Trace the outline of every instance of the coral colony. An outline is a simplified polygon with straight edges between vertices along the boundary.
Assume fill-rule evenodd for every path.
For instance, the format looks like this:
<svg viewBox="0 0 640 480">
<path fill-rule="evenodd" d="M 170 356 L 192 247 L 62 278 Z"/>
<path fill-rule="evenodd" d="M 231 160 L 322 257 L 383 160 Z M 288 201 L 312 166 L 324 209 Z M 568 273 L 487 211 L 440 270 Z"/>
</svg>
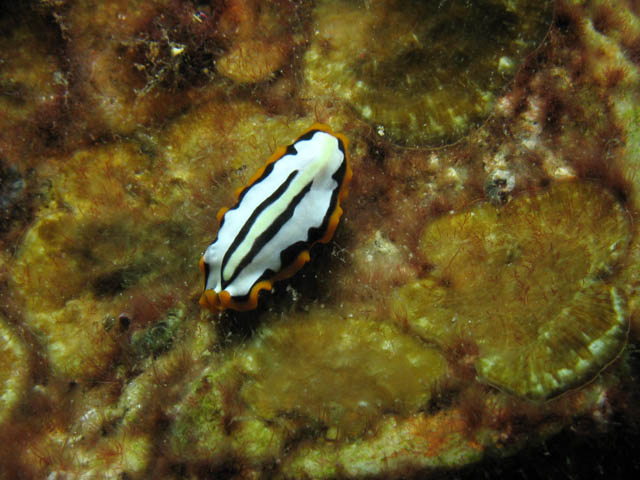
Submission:
<svg viewBox="0 0 640 480">
<path fill-rule="evenodd" d="M 509 457 L 548 445 L 543 470 L 561 464 L 563 477 L 583 478 L 584 467 L 612 450 L 595 441 L 639 420 L 636 346 L 640 339 L 639 293 L 640 9 L 633 0 L 354 1 L 228 0 L 223 2 L 43 0 L 10 4 L 0 23 L 0 159 L 0 446 L 0 478 L 394 478 L 450 472 L 465 479 L 471 463 L 489 478 L 512 468 Z M 568 435 L 570 444 L 598 444 L 577 461 L 551 444 Z M 636 457 L 619 454 L 605 469 L 612 477 Z M 312 190 L 317 199 L 303 213 L 301 192 Z M 262 258 L 271 237 L 280 262 Z M 242 270 L 256 258 L 254 275 Z M 197 260 L 203 256 L 204 284 Z"/>
</svg>

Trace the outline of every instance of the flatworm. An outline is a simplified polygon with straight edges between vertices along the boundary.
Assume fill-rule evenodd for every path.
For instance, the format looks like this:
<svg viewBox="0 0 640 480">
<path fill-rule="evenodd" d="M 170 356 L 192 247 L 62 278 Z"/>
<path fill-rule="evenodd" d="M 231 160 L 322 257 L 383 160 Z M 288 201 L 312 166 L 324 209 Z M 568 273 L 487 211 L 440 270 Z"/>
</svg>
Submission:
<svg viewBox="0 0 640 480">
<path fill-rule="evenodd" d="M 237 204 L 230 209 L 224 207 L 217 213 L 220 226 L 216 239 L 207 248 L 200 262 L 205 280 L 205 289 L 200 299 L 201 306 L 217 312 L 225 309 L 248 310 L 256 308 L 260 290 L 272 290 L 273 282 L 293 276 L 310 258 L 309 250 L 313 244 L 330 242 L 343 211 L 339 203 L 347 196 L 347 186 L 352 176 L 347 151 L 348 142 L 345 136 L 333 132 L 328 126 L 315 123 L 288 147 L 279 147 L 262 168 L 253 175 L 247 186 L 237 191 Z"/>
</svg>

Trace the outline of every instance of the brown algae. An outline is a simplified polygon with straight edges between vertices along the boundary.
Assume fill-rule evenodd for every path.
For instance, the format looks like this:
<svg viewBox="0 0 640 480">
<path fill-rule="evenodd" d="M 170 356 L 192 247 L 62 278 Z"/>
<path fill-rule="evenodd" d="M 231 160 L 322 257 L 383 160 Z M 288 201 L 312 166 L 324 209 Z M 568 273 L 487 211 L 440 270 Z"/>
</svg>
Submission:
<svg viewBox="0 0 640 480">
<path fill-rule="evenodd" d="M 626 253 L 631 233 L 625 210 L 610 193 L 593 183 L 559 183 L 544 191 L 525 194 L 500 207 L 485 203 L 463 212 L 445 216 L 429 224 L 422 233 L 419 249 L 432 269 L 425 278 L 401 288 L 396 292 L 395 311 L 398 319 L 425 339 L 447 348 L 462 340 L 477 345 L 476 369 L 479 376 L 488 382 L 518 395 L 533 399 L 545 399 L 587 382 L 618 355 L 624 344 L 628 328 L 624 295 L 614 280 L 619 261 Z"/>
</svg>

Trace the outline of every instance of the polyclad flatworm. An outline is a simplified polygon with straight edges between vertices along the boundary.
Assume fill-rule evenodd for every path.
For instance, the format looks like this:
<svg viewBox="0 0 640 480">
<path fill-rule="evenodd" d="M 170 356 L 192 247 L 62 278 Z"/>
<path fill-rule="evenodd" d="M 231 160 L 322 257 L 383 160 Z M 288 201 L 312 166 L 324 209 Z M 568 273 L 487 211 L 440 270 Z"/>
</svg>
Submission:
<svg viewBox="0 0 640 480">
<path fill-rule="evenodd" d="M 335 133 L 326 125 L 314 124 L 288 147 L 280 147 L 250 180 L 247 186 L 237 191 L 237 204 L 230 209 L 224 207 L 217 213 L 220 225 L 217 237 L 206 250 L 200 262 L 205 280 L 205 289 L 200 299 L 200 305 L 214 311 L 227 309 L 248 310 L 256 308 L 260 290 L 271 290 L 273 282 L 292 276 L 309 260 L 309 248 L 316 243 L 325 243 L 331 240 L 343 211 L 339 203 L 346 197 L 348 184 L 352 176 L 348 158 L 346 137 Z"/>
</svg>

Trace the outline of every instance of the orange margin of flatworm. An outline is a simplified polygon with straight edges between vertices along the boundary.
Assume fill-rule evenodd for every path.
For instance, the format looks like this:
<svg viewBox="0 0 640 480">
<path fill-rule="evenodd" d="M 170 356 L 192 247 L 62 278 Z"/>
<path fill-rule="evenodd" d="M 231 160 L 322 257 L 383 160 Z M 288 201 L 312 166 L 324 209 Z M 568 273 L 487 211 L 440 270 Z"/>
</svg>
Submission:
<svg viewBox="0 0 640 480">
<path fill-rule="evenodd" d="M 252 287 L 247 302 L 235 302 L 227 291 L 223 291 L 217 294 L 212 290 L 205 290 L 201 297 L 199 302 L 202 307 L 214 311 L 222 311 L 228 308 L 240 311 L 254 310 L 257 306 L 259 294 L 261 290 L 271 290 L 274 282 L 291 277 L 301 269 L 310 259 L 309 250 L 303 250 L 294 261 L 269 279 L 258 282 Z M 327 243 L 332 239 L 343 212 L 340 203 L 348 196 L 348 187 L 353 175 L 350 165 L 348 150 L 348 139 L 342 134 L 333 132 L 329 126 L 321 123 L 314 123 L 292 143 L 297 143 L 300 138 L 311 131 L 323 131 L 337 138 L 343 143 L 346 165 L 346 171 L 338 196 L 335 209 L 330 216 L 326 232 L 321 238 L 309 246 L 310 249 L 315 243 Z M 239 188 L 236 192 L 237 198 L 260 178 L 268 166 L 281 158 L 286 152 L 286 147 L 279 147 L 269 158 L 265 164 L 252 176 L 246 186 Z M 217 218 L 220 223 L 229 208 L 225 206 L 218 211 Z M 204 260 L 203 257 L 200 261 L 200 268 L 204 272 Z"/>
</svg>

